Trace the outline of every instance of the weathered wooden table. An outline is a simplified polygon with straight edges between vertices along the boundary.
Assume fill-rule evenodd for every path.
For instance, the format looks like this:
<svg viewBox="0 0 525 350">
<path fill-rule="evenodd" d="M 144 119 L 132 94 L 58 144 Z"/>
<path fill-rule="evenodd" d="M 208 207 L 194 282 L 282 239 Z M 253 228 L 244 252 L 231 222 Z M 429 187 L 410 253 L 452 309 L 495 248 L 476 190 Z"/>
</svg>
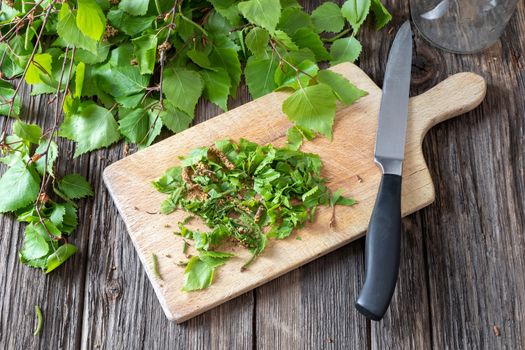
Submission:
<svg viewBox="0 0 525 350">
<path fill-rule="evenodd" d="M 370 323 L 354 310 L 353 302 L 363 281 L 364 263 L 364 240 L 360 240 L 181 325 L 167 321 L 133 248 L 124 226 L 101 180 L 103 167 L 123 157 L 123 144 L 66 162 L 67 169 L 87 176 L 97 192 L 96 199 L 81 202 L 80 227 L 73 239 L 80 252 L 62 267 L 48 276 L 19 264 L 17 252 L 22 243 L 22 226 L 11 217 L 0 218 L 0 348 L 5 349 L 140 349 L 382 349 L 386 348 L 401 349 L 525 349 L 525 38 L 525 3 L 520 0 L 517 12 L 498 43 L 482 54 L 463 56 L 448 54 L 431 47 L 416 34 L 412 94 L 421 93 L 449 75 L 461 71 L 475 71 L 486 78 L 488 86 L 486 99 L 480 107 L 467 115 L 440 125 L 431 130 L 424 143 L 424 150 L 436 186 L 437 202 L 404 220 L 400 277 L 390 309 L 382 323 Z M 365 48 L 359 65 L 381 86 L 386 56 L 397 27 L 409 17 L 408 1 L 389 0 L 386 5 L 393 11 L 394 20 L 384 31 L 376 32 L 368 25 L 360 35 Z M 24 104 L 31 120 L 52 120 L 46 97 L 31 101 L 26 98 Z M 35 304 L 42 306 L 45 322 L 41 337 L 33 337 Z M 219 109 L 201 103 L 196 123 L 217 115 Z M 246 89 L 241 89 L 233 107 L 249 100 Z M 320 0 L 304 4 L 309 10 Z"/>
</svg>

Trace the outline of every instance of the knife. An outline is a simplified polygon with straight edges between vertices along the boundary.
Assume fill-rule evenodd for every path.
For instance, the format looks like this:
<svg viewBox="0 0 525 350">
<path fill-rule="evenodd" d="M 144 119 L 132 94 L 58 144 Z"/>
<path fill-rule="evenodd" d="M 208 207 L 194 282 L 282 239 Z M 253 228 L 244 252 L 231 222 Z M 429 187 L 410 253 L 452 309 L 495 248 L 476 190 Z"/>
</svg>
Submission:
<svg viewBox="0 0 525 350">
<path fill-rule="evenodd" d="M 407 120 L 412 54 L 412 32 L 408 20 L 401 27 L 396 35 L 388 57 L 382 93 L 375 147 L 374 160 L 382 172 L 382 178 L 367 232 L 365 252 L 365 282 L 355 303 L 356 309 L 368 318 L 376 321 L 381 320 L 388 307 L 396 285 L 399 266 L 400 248 L 401 213 L 401 195 L 402 171 Z"/>
</svg>

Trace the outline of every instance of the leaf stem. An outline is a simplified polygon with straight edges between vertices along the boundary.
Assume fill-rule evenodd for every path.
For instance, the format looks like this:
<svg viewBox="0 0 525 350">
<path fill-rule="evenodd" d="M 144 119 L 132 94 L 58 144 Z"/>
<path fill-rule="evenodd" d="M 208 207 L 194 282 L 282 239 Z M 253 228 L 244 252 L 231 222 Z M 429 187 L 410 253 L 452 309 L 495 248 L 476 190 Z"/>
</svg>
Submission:
<svg viewBox="0 0 525 350">
<path fill-rule="evenodd" d="M 35 305 L 35 311 L 37 319 L 37 324 L 36 328 L 34 332 L 34 336 L 39 336 L 40 333 L 43 327 L 43 317 L 42 312 L 39 306 L 37 305 Z"/>
<path fill-rule="evenodd" d="M 9 118 L 10 118 L 14 108 L 14 103 L 28 70 L 29 67 L 34 58 L 36 52 L 47 22 L 52 9 L 57 0 L 52 0 L 48 6 L 46 12 L 41 25 L 41 28 L 37 36 L 36 43 L 25 67 L 21 77 L 12 96 L 12 100 L 10 104 L 8 113 L 7 113 L 3 128 L 1 138 L 0 136 L 1 143 L 5 143 L 5 141 L 7 134 L 7 127 Z M 0 41 L 3 41 L 4 35 Z M 37 4 L 39 5 L 42 1 Z M 34 10 L 33 8 L 30 12 Z"/>
<path fill-rule="evenodd" d="M 338 34 L 332 37 L 328 38 L 323 38 L 322 40 L 325 42 L 332 42 L 340 38 L 349 33 L 351 29 L 349 27 Z"/>
<path fill-rule="evenodd" d="M 155 0 L 155 3 L 156 9 L 159 15 L 162 15 L 162 12 L 160 2 L 159 0 Z"/>
<path fill-rule="evenodd" d="M 272 46 L 272 50 L 277 54 L 280 60 L 281 61 L 285 63 L 296 72 L 297 76 L 297 80 L 298 78 L 298 73 L 301 73 L 311 78 L 315 78 L 312 75 L 300 69 L 285 59 L 277 49 L 273 40 L 270 40 L 270 45 Z M 301 85 L 300 81 L 299 80 L 299 85 Z"/>
<path fill-rule="evenodd" d="M 208 33 L 198 24 L 185 16 L 182 12 L 180 3 L 179 6 L 179 10 L 178 12 L 182 19 L 187 22 L 191 24 L 201 31 L 206 37 L 208 37 Z"/>
</svg>

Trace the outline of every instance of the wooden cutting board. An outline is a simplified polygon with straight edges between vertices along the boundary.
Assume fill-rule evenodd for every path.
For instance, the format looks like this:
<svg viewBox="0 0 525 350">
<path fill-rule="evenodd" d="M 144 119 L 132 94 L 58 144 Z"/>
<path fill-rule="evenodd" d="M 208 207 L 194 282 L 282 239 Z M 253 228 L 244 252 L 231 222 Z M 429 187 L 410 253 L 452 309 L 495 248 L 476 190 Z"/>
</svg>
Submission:
<svg viewBox="0 0 525 350">
<path fill-rule="evenodd" d="M 322 207 L 317 212 L 315 222 L 307 224 L 303 229 L 284 240 L 272 240 L 262 255 L 243 273 L 239 269 L 250 254 L 242 247 L 221 247 L 221 251 L 231 249 L 237 256 L 218 269 L 211 287 L 202 291 L 187 293 L 181 291 L 184 268 L 175 265 L 180 260 L 185 260 L 181 250 L 182 244 L 181 238 L 173 234 L 178 222 L 188 214 L 178 211 L 168 216 L 158 213 L 160 203 L 166 197 L 152 187 L 151 182 L 163 174 L 166 169 L 178 164 L 178 157 L 197 147 L 210 145 L 214 140 L 246 138 L 261 144 L 271 143 L 280 146 L 285 143 L 287 130 L 291 124 L 281 112 L 281 104 L 288 94 L 283 92 L 272 93 L 193 127 L 115 163 L 104 169 L 104 180 L 126 224 L 129 234 L 167 316 L 171 320 L 182 322 L 340 247 L 365 234 L 380 180 L 380 173 L 373 160 L 373 153 L 381 91 L 371 79 L 355 65 L 346 62 L 331 69 L 348 77 L 356 86 L 370 93 L 351 106 L 338 106 L 332 142 L 320 137 L 303 145 L 302 150 L 319 154 L 324 164 L 323 175 L 330 180 L 328 186 L 333 190 L 345 188 L 344 194 L 358 200 L 359 204 L 352 207 L 336 207 L 336 227 L 330 229 L 331 208 Z M 472 73 L 460 73 L 450 77 L 425 93 L 410 99 L 402 194 L 402 215 L 405 216 L 432 203 L 435 196 L 433 183 L 422 153 L 421 144 L 425 133 L 435 124 L 466 112 L 476 107 L 484 98 L 486 87 L 483 78 Z M 156 277 L 153 271 L 152 254 L 157 255 L 162 280 Z M 204 229 L 198 222 L 188 226 Z"/>
</svg>

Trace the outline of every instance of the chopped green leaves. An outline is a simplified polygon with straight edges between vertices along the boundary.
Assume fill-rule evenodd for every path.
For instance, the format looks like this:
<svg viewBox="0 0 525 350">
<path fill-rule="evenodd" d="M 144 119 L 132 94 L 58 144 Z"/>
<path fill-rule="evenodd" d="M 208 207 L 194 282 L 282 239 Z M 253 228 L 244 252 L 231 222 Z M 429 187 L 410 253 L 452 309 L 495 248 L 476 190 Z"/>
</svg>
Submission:
<svg viewBox="0 0 525 350">
<path fill-rule="evenodd" d="M 37 325 L 34 332 L 34 336 L 39 336 L 43 326 L 43 316 L 40 307 L 37 305 L 35 305 L 35 312 L 37 320 Z"/>
<path fill-rule="evenodd" d="M 302 227 L 307 220 L 312 219 L 317 206 L 330 204 L 331 195 L 321 175 L 321 159 L 316 155 L 297 151 L 303 137 L 310 139 L 314 136 L 311 132 L 295 127 L 289 131 L 289 145 L 284 148 L 277 148 L 270 145 L 262 146 L 243 139 L 237 143 L 227 140 L 216 141 L 214 146 L 197 148 L 182 159 L 179 166 L 168 169 L 164 175 L 152 184 L 157 190 L 167 195 L 167 199 L 161 204 L 161 212 L 168 214 L 180 208 L 198 217 L 209 227 L 209 231 L 193 230 L 187 227 L 188 220 L 179 221 L 180 237 L 192 240 L 199 255 L 191 258 L 185 269 L 183 291 L 199 290 L 209 287 L 213 281 L 215 270 L 233 256 L 231 253 L 215 251 L 219 246 L 228 239 L 236 240 L 249 249 L 252 255 L 244 264 L 242 270 L 246 269 L 264 249 L 270 237 L 281 239 L 288 237 L 294 229 Z M 342 197 L 338 193 L 337 204 Z"/>
<path fill-rule="evenodd" d="M 197 256 L 193 256 L 190 260 L 185 270 L 184 278 L 183 291 L 193 291 L 197 290 L 204 289 L 210 286 L 213 280 L 214 272 L 214 268 L 211 267 Z"/>
</svg>

